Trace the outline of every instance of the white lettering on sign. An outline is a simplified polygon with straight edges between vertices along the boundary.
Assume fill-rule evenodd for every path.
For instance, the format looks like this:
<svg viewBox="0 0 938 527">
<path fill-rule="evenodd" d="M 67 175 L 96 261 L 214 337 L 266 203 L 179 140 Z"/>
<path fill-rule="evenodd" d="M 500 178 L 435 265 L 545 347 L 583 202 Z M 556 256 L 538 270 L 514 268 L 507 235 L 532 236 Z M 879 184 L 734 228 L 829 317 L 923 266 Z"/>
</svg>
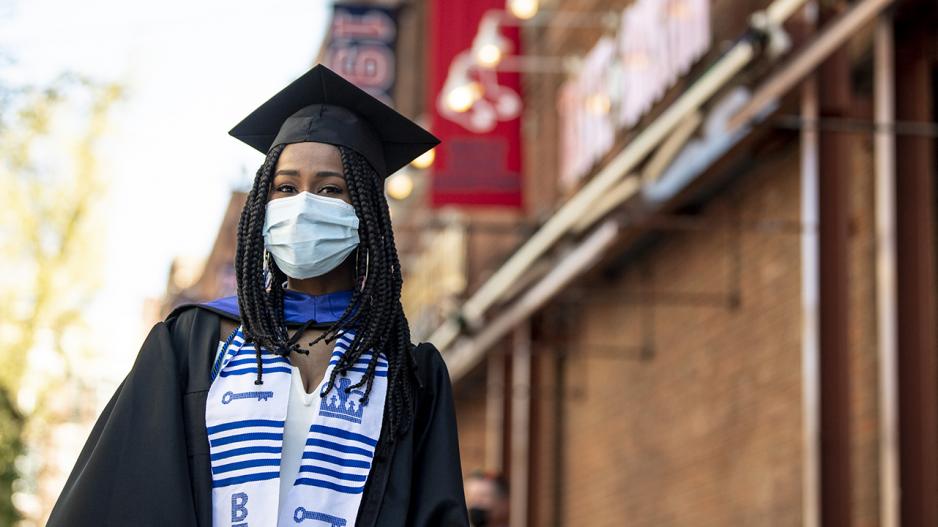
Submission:
<svg viewBox="0 0 938 527">
<path fill-rule="evenodd" d="M 579 155 L 562 155 L 561 164 L 561 175 L 585 173 L 606 152 L 612 147 L 615 137 L 615 126 L 605 113 L 603 94 L 607 91 L 601 83 L 604 79 L 604 70 L 613 59 L 615 52 L 615 43 L 612 38 L 604 37 L 596 45 L 585 59 L 577 78 L 563 84 L 560 89 L 558 110 L 562 120 L 562 135 L 563 153 L 574 152 Z M 583 99 L 583 94 L 587 94 L 587 98 Z"/>
<path fill-rule="evenodd" d="M 614 144 L 616 131 L 634 126 L 676 82 L 708 49 L 711 41 L 709 0 L 638 0 L 623 11 L 620 27 L 615 37 L 602 37 L 588 53 L 579 72 L 561 86 L 558 98 L 558 110 L 561 121 L 560 175 L 562 184 L 569 188 L 587 174 L 597 162 L 607 154 Z"/>
<path fill-rule="evenodd" d="M 339 11 L 334 14 L 332 25 L 332 38 L 341 39 L 392 41 L 396 38 L 397 27 L 394 20 L 383 11 L 372 10 L 360 15 L 356 15 L 349 11 Z"/>
<path fill-rule="evenodd" d="M 396 45 L 397 25 L 392 11 L 378 6 L 336 4 L 325 56 L 325 64 L 349 81 L 368 92 L 388 105 L 392 105 L 392 93 L 396 77 L 396 63 L 394 50 Z"/>
</svg>

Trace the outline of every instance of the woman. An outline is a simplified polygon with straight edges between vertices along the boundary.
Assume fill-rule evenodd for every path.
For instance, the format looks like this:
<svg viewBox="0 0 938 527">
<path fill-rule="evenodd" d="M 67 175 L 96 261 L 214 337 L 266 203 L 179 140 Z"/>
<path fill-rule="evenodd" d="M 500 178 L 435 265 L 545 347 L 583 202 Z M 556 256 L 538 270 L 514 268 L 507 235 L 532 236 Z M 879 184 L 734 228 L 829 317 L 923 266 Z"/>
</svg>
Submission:
<svg viewBox="0 0 938 527">
<path fill-rule="evenodd" d="M 248 527 L 297 525 L 368 526 L 468 526 L 449 377 L 439 353 L 429 342 L 413 347 L 400 301 L 401 273 L 383 189 L 384 178 L 439 142 L 435 137 L 320 64 L 282 90 L 235 127 L 230 133 L 266 154 L 241 215 L 235 264 L 239 295 L 203 304 L 180 306 L 151 330 L 132 369 L 100 416 L 52 513 L 49 526 L 209 526 Z"/>
</svg>

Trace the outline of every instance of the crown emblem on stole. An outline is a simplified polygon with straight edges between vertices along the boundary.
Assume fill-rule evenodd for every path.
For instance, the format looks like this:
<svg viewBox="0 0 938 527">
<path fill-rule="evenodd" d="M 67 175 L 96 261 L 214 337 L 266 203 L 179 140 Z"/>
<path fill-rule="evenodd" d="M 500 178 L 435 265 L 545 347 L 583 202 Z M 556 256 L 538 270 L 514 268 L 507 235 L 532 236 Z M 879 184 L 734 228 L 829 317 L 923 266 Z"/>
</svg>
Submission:
<svg viewBox="0 0 938 527">
<path fill-rule="evenodd" d="M 361 423 L 364 407 L 358 400 L 358 398 L 351 398 L 352 394 L 363 396 L 364 392 L 357 390 L 346 391 L 351 384 L 351 380 L 347 378 L 339 378 L 337 389 L 321 400 L 319 415 L 347 420 L 356 423 Z"/>
</svg>

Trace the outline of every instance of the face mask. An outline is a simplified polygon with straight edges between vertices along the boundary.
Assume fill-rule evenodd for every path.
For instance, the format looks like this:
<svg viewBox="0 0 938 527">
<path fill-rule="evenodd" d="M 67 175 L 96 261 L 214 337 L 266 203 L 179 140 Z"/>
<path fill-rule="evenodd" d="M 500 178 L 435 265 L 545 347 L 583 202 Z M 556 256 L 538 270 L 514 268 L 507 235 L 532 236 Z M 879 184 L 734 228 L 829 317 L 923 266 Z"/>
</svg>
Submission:
<svg viewBox="0 0 938 527">
<path fill-rule="evenodd" d="M 474 507 L 468 508 L 469 519 L 471 523 L 474 527 L 484 527 L 488 524 L 489 516 L 489 511 L 485 509 Z"/>
<path fill-rule="evenodd" d="M 280 269 L 290 278 L 303 279 L 323 275 L 338 266 L 359 244 L 358 227 L 360 223 L 353 206 L 336 198 L 323 197 L 305 191 L 293 196 L 271 200 L 267 205 L 263 234 L 266 248 Z"/>
</svg>

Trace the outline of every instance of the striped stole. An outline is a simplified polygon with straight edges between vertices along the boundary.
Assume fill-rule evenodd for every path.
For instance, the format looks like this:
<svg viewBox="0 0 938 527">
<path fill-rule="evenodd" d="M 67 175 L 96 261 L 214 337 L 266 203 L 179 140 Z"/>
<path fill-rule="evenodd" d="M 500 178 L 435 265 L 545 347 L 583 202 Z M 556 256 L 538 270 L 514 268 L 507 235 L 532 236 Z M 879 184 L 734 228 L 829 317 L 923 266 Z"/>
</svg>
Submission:
<svg viewBox="0 0 938 527">
<path fill-rule="evenodd" d="M 210 450 L 213 485 L 213 527 L 279 527 L 300 525 L 340 527 L 354 525 L 381 428 L 387 387 L 388 362 L 380 356 L 368 404 L 360 405 L 361 389 L 345 390 L 361 380 L 372 354 L 364 353 L 345 377 L 339 376 L 332 391 L 318 403 L 304 409 L 316 412 L 306 440 L 299 472 L 287 496 L 285 509 L 278 511 L 280 469 L 284 427 L 291 386 L 292 371 L 289 359 L 262 349 L 263 385 L 255 385 L 257 371 L 255 346 L 245 342 L 240 326 L 221 347 L 215 364 L 206 407 L 206 421 Z M 354 335 L 348 330 L 338 338 L 318 392 L 323 393 L 333 369 L 347 349 Z"/>
</svg>

